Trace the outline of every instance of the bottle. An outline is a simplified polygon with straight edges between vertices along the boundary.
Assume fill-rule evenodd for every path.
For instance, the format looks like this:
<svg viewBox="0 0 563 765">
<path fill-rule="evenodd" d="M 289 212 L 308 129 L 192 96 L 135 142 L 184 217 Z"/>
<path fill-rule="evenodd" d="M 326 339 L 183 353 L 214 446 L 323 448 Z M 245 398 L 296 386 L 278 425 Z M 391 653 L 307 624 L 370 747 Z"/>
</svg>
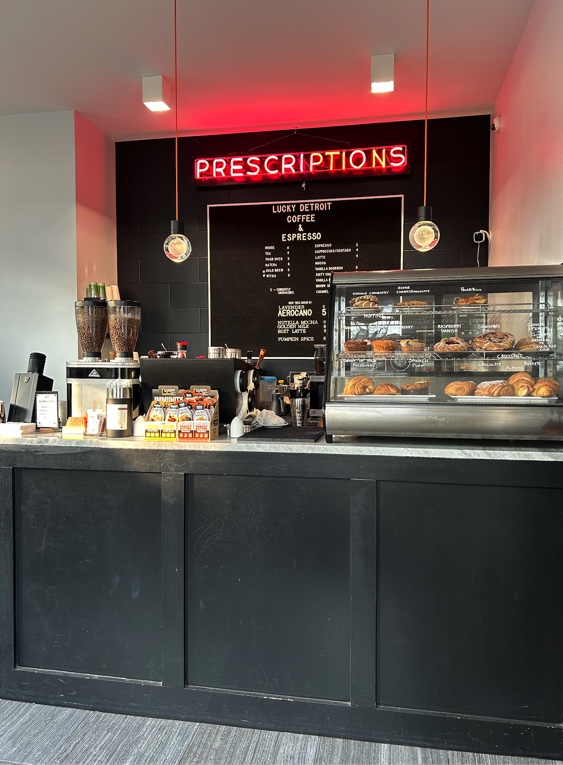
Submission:
<svg viewBox="0 0 563 765">
<path fill-rule="evenodd" d="M 314 361 L 315 375 L 320 376 L 324 376 L 325 372 L 326 352 L 326 346 L 323 344 L 314 344 L 314 352 L 313 359 Z"/>
<path fill-rule="evenodd" d="M 176 358 L 187 358 L 187 345 L 188 345 L 187 341 L 176 341 Z"/>
</svg>

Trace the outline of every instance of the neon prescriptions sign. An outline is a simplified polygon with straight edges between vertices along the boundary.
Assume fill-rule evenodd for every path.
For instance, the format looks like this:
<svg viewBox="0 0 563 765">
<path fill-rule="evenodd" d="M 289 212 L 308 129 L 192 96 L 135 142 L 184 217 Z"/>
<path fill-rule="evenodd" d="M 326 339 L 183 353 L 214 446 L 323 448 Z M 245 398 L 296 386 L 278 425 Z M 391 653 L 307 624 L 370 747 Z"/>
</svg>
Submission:
<svg viewBox="0 0 563 765">
<path fill-rule="evenodd" d="M 375 147 L 321 151 L 273 153 L 260 155 L 230 156 L 194 159 L 194 182 L 204 184 L 270 182 L 286 180 L 298 180 L 347 176 L 351 177 L 402 174 L 410 172 L 410 159 L 407 145 L 402 144 Z"/>
</svg>

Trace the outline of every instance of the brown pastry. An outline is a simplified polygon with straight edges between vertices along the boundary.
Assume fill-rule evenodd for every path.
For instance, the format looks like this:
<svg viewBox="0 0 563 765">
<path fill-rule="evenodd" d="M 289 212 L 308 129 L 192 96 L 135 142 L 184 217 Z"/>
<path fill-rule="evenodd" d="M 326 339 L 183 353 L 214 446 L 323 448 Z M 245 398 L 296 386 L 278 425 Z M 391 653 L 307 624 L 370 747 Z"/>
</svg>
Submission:
<svg viewBox="0 0 563 765">
<path fill-rule="evenodd" d="M 468 343 L 462 339 L 454 336 L 454 337 L 443 338 L 442 340 L 434 345 L 434 350 L 437 352 L 460 352 L 469 350 Z"/>
<path fill-rule="evenodd" d="M 518 340 L 514 347 L 518 350 L 527 351 L 548 351 L 552 350 L 548 343 L 545 342 L 533 337 L 526 337 Z"/>
<path fill-rule="evenodd" d="M 425 347 L 424 341 L 417 339 L 401 339 L 399 342 L 401 350 L 404 352 L 420 351 L 424 351 Z"/>
<path fill-rule="evenodd" d="M 446 395 L 457 396 L 468 396 L 473 395 L 477 386 L 475 382 L 471 381 L 455 381 L 450 383 L 445 387 L 444 392 Z"/>
<path fill-rule="evenodd" d="M 371 378 L 364 376 L 355 376 L 348 381 L 343 391 L 343 394 L 348 395 L 357 395 L 370 394 L 374 392 L 374 382 Z"/>
<path fill-rule="evenodd" d="M 527 381 L 520 381 L 518 380 L 512 383 L 514 388 L 516 396 L 523 397 L 531 395 L 534 387 L 534 384 Z"/>
<path fill-rule="evenodd" d="M 398 387 L 390 383 L 381 383 L 373 391 L 374 395 L 400 395 L 401 391 Z"/>
<path fill-rule="evenodd" d="M 370 343 L 366 340 L 348 340 L 344 342 L 344 348 L 347 353 L 366 352 L 370 349 Z"/>
<path fill-rule="evenodd" d="M 373 351 L 377 353 L 386 352 L 392 352 L 396 351 L 399 347 L 399 345 L 396 341 L 388 339 L 375 339 L 371 341 Z"/>
<path fill-rule="evenodd" d="M 430 384 L 429 380 L 421 380 L 412 383 L 408 383 L 401 385 L 401 393 L 405 395 L 423 395 L 428 393 Z"/>
<path fill-rule="evenodd" d="M 511 333 L 505 332 L 489 332 L 471 339 L 471 346 L 474 350 L 495 351 L 509 350 L 514 347 L 515 337 Z"/>
<path fill-rule="evenodd" d="M 364 294 L 351 298 L 350 303 L 351 307 L 357 309 L 369 309 L 373 310 L 379 308 L 379 300 L 377 296 L 369 294 Z"/>
<path fill-rule="evenodd" d="M 474 395 L 476 396 L 493 397 L 506 397 L 515 395 L 515 389 L 512 385 L 502 380 L 495 381 L 490 381 L 481 383 L 476 387 Z"/>
<path fill-rule="evenodd" d="M 552 378 L 539 378 L 535 384 L 531 394 L 534 397 L 538 397 L 545 398 L 555 396 L 560 388 L 559 382 Z"/>
<path fill-rule="evenodd" d="M 405 307 L 428 307 L 430 303 L 424 301 L 411 300 L 413 301 L 404 301 L 393 304 L 398 308 Z"/>
<path fill-rule="evenodd" d="M 526 381 L 534 385 L 535 381 L 533 377 L 528 373 L 524 371 L 519 371 L 510 376 L 507 381 L 508 383 L 513 384 L 517 381 Z"/>
<path fill-rule="evenodd" d="M 454 301 L 456 305 L 482 305 L 488 303 L 487 297 L 481 294 L 476 294 L 468 296 L 456 298 Z"/>
<path fill-rule="evenodd" d="M 533 389 L 535 383 L 534 379 L 528 372 L 520 371 L 509 377 L 507 382 L 514 387 L 516 396 L 522 397 L 530 395 Z"/>
</svg>

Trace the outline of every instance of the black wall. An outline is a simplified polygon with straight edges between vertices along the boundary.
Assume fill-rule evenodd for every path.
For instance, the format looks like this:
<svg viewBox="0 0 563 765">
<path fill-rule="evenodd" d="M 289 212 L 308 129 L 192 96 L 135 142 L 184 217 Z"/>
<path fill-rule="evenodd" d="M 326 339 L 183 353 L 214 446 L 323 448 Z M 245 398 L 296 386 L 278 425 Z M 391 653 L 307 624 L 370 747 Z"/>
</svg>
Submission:
<svg viewBox="0 0 563 765">
<path fill-rule="evenodd" d="M 176 340 L 188 340 L 189 356 L 206 355 L 208 343 L 207 284 L 207 205 L 252 202 L 405 194 L 405 268 L 452 268 L 475 266 L 477 249 L 473 241 L 473 231 L 489 228 L 489 183 L 490 115 L 430 120 L 428 135 L 428 182 L 427 199 L 442 235 L 438 246 L 428 254 L 418 254 L 408 244 L 408 231 L 417 218 L 417 207 L 423 203 L 424 121 L 417 121 L 333 127 L 292 133 L 286 131 L 179 138 L 179 215 L 194 249 L 190 258 L 182 264 L 174 264 L 166 259 L 162 246 L 175 212 L 175 180 L 174 139 L 118 143 L 116 152 L 118 278 L 122 298 L 140 300 L 142 308 L 142 326 L 137 348 L 144 355 L 150 348 L 175 347 Z M 194 157 L 288 151 L 384 145 L 391 143 L 407 143 L 411 153 L 411 173 L 406 176 L 308 181 L 304 190 L 301 183 L 281 182 L 255 185 L 200 187 L 192 186 L 192 169 Z M 241 307 L 253 321 L 251 295 L 241 296 Z M 481 246 L 480 265 L 487 266 L 487 247 Z"/>
</svg>

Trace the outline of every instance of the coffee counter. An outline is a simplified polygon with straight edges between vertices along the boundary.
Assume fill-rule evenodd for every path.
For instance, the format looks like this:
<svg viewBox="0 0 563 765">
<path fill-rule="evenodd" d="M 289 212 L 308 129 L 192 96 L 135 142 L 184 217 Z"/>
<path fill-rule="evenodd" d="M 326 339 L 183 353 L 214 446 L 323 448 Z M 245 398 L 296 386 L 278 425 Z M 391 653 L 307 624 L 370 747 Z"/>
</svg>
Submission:
<svg viewBox="0 0 563 765">
<path fill-rule="evenodd" d="M 78 449 L 89 448 L 131 450 L 152 450 L 156 453 L 172 451 L 183 452 L 197 451 L 226 453 L 230 452 L 287 453 L 309 455 L 315 454 L 379 456 L 392 457 L 413 457 L 447 459 L 457 459 L 545 461 L 563 462 L 563 442 L 560 447 L 552 442 L 541 443 L 524 441 L 466 441 L 404 438 L 377 438 L 346 436 L 334 436 L 334 443 L 326 443 L 324 437 L 315 443 L 272 441 L 248 441 L 244 439 L 231 439 L 223 434 L 219 439 L 206 443 L 151 442 L 139 437 L 116 439 L 86 437 L 81 439 L 62 438 L 59 433 L 33 435 L 26 438 L 0 438 L 0 450 L 3 446 L 28 447 L 48 446 Z"/>
<path fill-rule="evenodd" d="M 62 439 L 56 434 L 0 441 L 0 697 L 130 713 L 444 748 L 557 758 L 563 750 L 563 495 L 563 449 L 552 444 L 394 440 L 340 438 L 331 444 L 217 440 L 208 444 L 156 444 L 137 439 Z"/>
</svg>

